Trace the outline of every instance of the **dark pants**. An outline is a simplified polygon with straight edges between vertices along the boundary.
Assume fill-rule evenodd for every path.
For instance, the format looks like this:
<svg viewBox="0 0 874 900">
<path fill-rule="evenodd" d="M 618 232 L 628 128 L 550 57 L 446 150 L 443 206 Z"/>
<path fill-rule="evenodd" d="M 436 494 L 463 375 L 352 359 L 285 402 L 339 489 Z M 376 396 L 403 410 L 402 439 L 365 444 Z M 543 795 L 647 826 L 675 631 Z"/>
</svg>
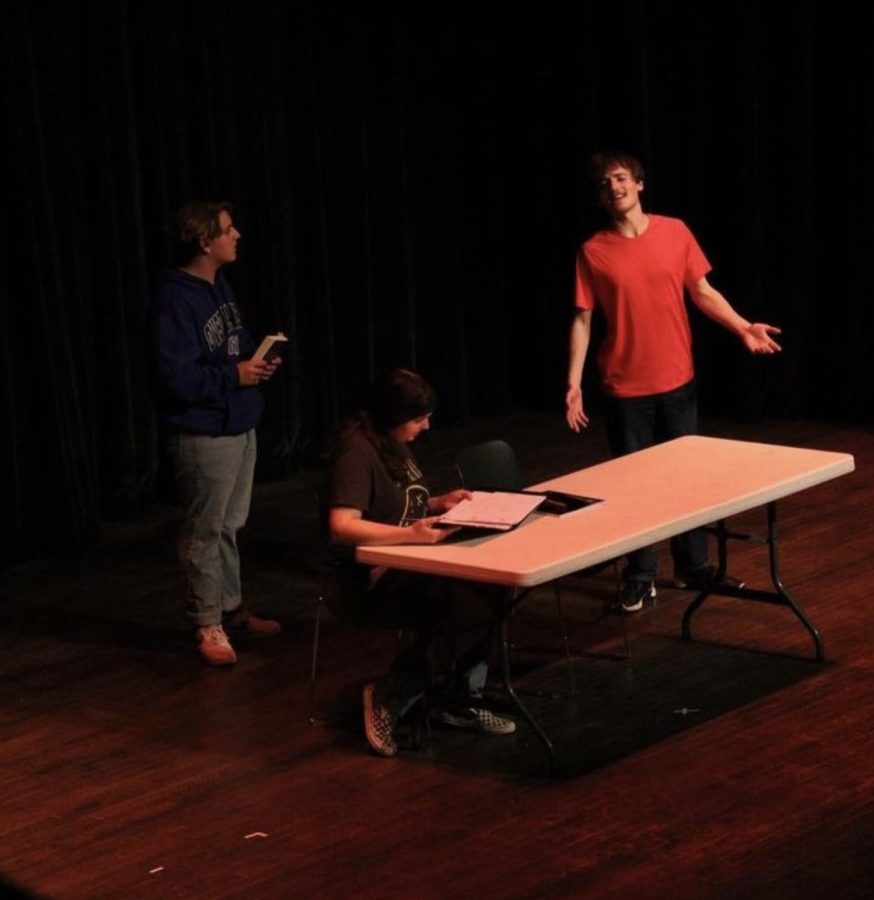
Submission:
<svg viewBox="0 0 874 900">
<path fill-rule="evenodd" d="M 676 389 L 665 393 L 632 398 L 608 398 L 607 415 L 608 442 L 613 456 L 620 456 L 656 445 L 678 437 L 697 433 L 697 403 L 696 388 L 694 380 Z M 675 570 L 685 573 L 707 566 L 707 535 L 701 528 L 671 538 L 671 550 Z M 623 575 L 626 581 L 648 581 L 653 579 L 658 571 L 652 546 L 629 553 Z"/>
<path fill-rule="evenodd" d="M 495 643 L 495 624 L 501 588 L 391 569 L 384 574 L 362 600 L 381 621 L 415 629 L 416 637 L 413 646 L 402 650 L 394 661 L 388 674 L 377 687 L 378 699 L 395 715 L 400 715 L 431 687 L 444 686 L 465 696 L 476 695 L 482 691 L 486 674 L 486 663 Z"/>
</svg>

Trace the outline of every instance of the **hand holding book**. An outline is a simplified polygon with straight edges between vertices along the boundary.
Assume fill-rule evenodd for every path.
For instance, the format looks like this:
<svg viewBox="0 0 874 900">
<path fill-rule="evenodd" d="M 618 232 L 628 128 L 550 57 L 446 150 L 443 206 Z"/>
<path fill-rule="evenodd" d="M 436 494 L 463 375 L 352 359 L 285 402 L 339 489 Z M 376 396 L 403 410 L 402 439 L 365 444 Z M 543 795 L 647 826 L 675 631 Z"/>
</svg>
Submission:
<svg viewBox="0 0 874 900">
<path fill-rule="evenodd" d="M 240 387 L 246 387 L 257 386 L 260 382 L 269 380 L 282 362 L 281 354 L 289 339 L 281 331 L 276 334 L 265 336 L 255 353 L 250 359 L 237 364 L 237 368 Z"/>
</svg>

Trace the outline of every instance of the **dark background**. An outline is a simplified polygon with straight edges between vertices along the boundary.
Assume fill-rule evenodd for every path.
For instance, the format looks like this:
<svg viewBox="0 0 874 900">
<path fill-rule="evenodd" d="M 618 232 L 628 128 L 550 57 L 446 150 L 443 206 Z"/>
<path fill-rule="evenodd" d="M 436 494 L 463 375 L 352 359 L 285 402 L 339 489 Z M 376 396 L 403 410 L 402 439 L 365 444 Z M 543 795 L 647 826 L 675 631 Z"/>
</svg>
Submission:
<svg viewBox="0 0 874 900">
<path fill-rule="evenodd" d="M 138 514 L 154 497 L 160 469 L 143 342 L 146 300 L 168 257 L 163 226 L 169 209 L 192 197 L 232 200 L 242 237 L 239 262 L 228 271 L 254 335 L 283 328 L 293 340 L 282 378 L 268 386 L 268 411 L 260 432 L 260 477 L 283 477 L 317 461 L 327 435 L 357 403 L 374 369 L 396 361 L 418 368 L 437 386 L 443 422 L 524 406 L 562 414 L 574 253 L 595 222 L 582 162 L 599 145 L 638 152 L 647 167 L 646 208 L 686 219 L 714 266 L 712 280 L 746 317 L 784 327 L 784 354 L 772 360 L 746 357 L 737 340 L 693 315 L 703 411 L 742 419 L 797 417 L 871 423 L 872 254 L 872 9 L 808 2 L 772 10 L 755 3 L 578 3 L 573 17 L 547 2 L 514 17 L 501 6 L 418 7 L 393 15 L 301 3 L 93 4 L 12 0 L 0 6 L 0 101 L 5 155 L 0 233 L 0 497 L 0 561 L 79 550 L 95 537 L 102 518 Z M 593 372 L 588 371 L 589 408 L 599 410 Z"/>
</svg>

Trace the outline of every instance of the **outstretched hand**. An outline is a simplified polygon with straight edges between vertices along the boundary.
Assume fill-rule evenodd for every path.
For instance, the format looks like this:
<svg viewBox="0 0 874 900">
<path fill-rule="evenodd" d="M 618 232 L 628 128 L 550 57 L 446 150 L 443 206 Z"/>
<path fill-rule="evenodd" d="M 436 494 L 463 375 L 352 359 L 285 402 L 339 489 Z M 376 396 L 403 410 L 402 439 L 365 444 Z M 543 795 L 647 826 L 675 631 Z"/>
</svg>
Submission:
<svg viewBox="0 0 874 900">
<path fill-rule="evenodd" d="M 586 427 L 589 421 L 583 407 L 582 392 L 580 386 L 572 386 L 567 391 L 565 400 L 566 408 L 566 420 L 569 427 L 574 433 L 579 433 L 581 429 Z"/>
<path fill-rule="evenodd" d="M 741 333 L 741 339 L 748 350 L 755 354 L 771 354 L 781 351 L 781 346 L 770 335 L 781 333 L 781 328 L 761 323 L 752 323 Z"/>
</svg>

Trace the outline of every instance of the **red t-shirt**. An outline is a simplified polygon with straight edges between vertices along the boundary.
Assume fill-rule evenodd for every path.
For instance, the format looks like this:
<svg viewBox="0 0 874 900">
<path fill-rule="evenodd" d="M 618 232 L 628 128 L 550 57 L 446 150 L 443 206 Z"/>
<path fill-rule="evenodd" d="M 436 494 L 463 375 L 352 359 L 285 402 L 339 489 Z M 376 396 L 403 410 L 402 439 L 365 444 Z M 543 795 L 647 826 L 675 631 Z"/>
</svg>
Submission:
<svg viewBox="0 0 874 900">
<path fill-rule="evenodd" d="M 649 225 L 641 235 L 629 238 L 610 230 L 599 232 L 583 244 L 579 251 L 576 270 L 576 306 L 585 310 L 600 305 L 606 319 L 607 333 L 598 353 L 598 364 L 605 392 L 618 397 L 635 397 L 670 391 L 690 381 L 694 375 L 690 328 L 683 292 L 684 286 L 689 289 L 710 271 L 711 267 L 692 234 L 681 220 L 649 214 Z"/>
</svg>

